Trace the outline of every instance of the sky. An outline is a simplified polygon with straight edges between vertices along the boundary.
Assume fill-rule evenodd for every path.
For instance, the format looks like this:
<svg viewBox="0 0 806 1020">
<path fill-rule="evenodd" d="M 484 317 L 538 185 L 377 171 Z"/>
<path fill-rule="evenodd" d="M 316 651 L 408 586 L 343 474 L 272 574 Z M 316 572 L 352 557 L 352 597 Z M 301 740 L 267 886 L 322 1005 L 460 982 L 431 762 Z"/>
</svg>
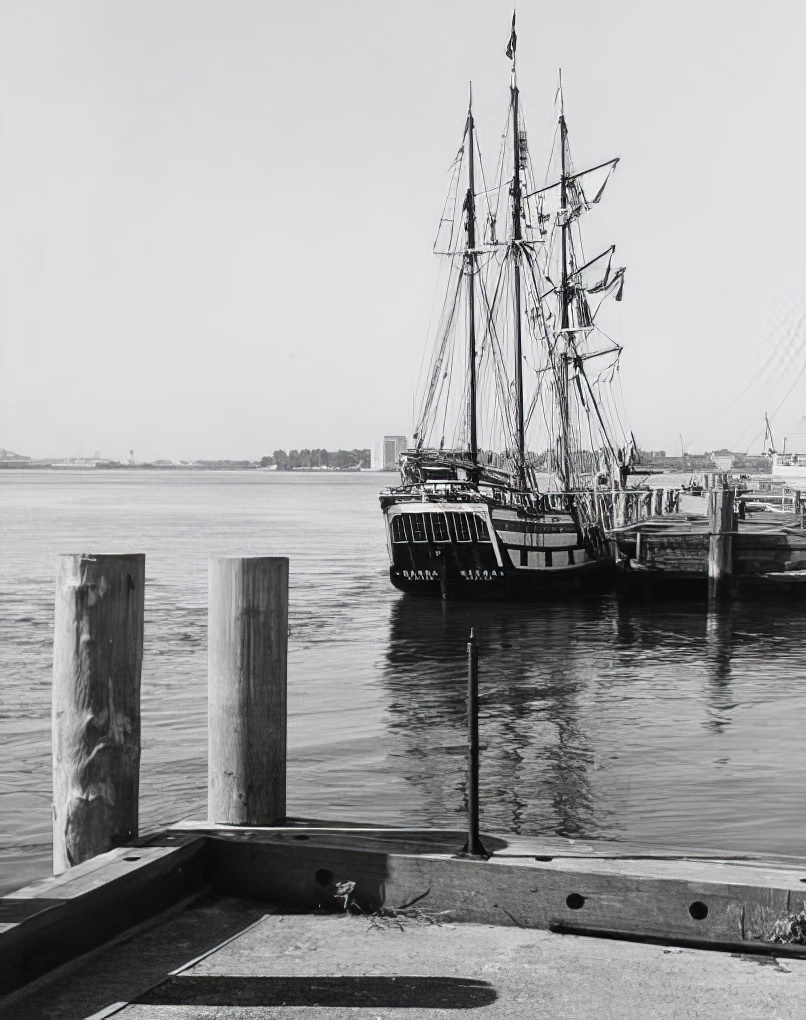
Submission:
<svg viewBox="0 0 806 1020">
<path fill-rule="evenodd" d="M 434 297 L 435 259 L 431 251 L 451 163 L 461 140 L 470 80 L 481 145 L 492 163 L 508 103 L 510 0 L 308 0 L 304 3 L 232 0 L 0 0 L 0 447 L 35 457 L 93 455 L 136 459 L 257 458 L 278 448 L 371 446 L 383 433 L 411 434 L 414 395 Z M 553 138 L 558 67 L 577 167 L 622 157 L 591 227 L 629 269 L 613 336 L 624 346 L 621 380 L 630 427 L 645 450 L 761 449 L 764 413 L 770 412 L 778 444 L 806 411 L 806 188 L 803 184 L 806 6 L 789 0 L 580 0 L 573 4 L 522 3 L 518 11 L 518 76 L 532 157 L 541 166 Z"/>
</svg>

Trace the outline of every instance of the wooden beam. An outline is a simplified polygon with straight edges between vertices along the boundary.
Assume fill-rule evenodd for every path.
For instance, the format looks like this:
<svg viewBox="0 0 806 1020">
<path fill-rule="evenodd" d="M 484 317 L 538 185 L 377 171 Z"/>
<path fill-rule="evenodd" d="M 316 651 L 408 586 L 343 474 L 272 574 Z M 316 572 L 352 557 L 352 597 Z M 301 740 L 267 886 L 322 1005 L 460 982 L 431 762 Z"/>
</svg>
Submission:
<svg viewBox="0 0 806 1020">
<path fill-rule="evenodd" d="M 206 839 L 192 834 L 170 834 L 135 845 L 116 848 L 77 865 L 61 875 L 39 881 L 0 898 L 0 915 L 5 921 L 0 927 L 0 996 L 5 994 L 85 952 L 96 948 L 123 931 L 202 891 L 207 883 Z"/>
</svg>

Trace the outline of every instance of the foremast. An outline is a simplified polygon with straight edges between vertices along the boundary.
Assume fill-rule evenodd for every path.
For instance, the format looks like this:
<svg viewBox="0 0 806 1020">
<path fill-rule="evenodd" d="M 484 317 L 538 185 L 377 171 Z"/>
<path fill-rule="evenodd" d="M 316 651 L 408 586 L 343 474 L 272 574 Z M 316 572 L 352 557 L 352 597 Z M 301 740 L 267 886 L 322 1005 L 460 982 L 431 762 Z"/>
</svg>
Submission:
<svg viewBox="0 0 806 1020">
<path fill-rule="evenodd" d="M 627 449 L 616 449 L 596 395 L 585 370 L 585 364 L 589 359 L 614 354 L 617 362 L 621 348 L 608 338 L 609 346 L 600 350 L 586 350 L 583 341 L 595 329 L 595 318 L 604 299 L 612 293 L 619 302 L 623 286 L 624 268 L 613 269 L 612 262 L 615 246 L 587 261 L 578 262 L 571 228 L 581 215 L 599 202 L 609 178 L 620 160 L 616 158 L 577 173 L 572 165 L 563 98 L 561 74 L 558 90 L 559 109 L 558 124 L 560 157 L 559 178 L 525 197 L 538 196 L 542 210 L 556 204 L 555 235 L 559 241 L 557 284 L 543 294 L 541 300 L 556 300 L 556 325 L 547 335 L 549 354 L 554 382 L 558 430 L 556 472 L 562 491 L 572 491 L 579 483 L 575 440 L 581 438 L 579 424 L 572 420 L 572 396 L 598 424 L 602 441 L 611 465 L 624 467 Z M 555 272 L 546 272 L 548 282 Z M 596 300 L 595 308 L 588 302 Z"/>
</svg>

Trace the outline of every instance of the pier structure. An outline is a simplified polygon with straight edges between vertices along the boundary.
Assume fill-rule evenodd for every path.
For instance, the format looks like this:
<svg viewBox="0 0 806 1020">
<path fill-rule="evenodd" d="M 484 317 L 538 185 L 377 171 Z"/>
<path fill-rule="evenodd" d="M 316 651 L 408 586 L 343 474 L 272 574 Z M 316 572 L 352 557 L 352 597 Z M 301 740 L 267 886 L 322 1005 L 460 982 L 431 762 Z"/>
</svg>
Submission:
<svg viewBox="0 0 806 1020">
<path fill-rule="evenodd" d="M 615 559 L 621 568 L 618 580 L 623 591 L 670 593 L 698 590 L 712 598 L 747 597 L 806 593 L 806 533 L 801 492 L 784 489 L 776 493 L 747 490 L 723 474 L 710 477 L 702 496 L 680 495 L 679 506 L 664 516 L 620 515 L 608 534 Z"/>
<path fill-rule="evenodd" d="M 166 944 L 164 959 L 138 961 L 128 947 L 123 1000 L 98 1002 L 96 1016 L 146 1016 L 149 1005 L 187 1004 L 192 993 L 203 1006 L 272 1005 L 272 987 L 300 1006 L 312 1004 L 311 977 L 303 991 L 280 973 L 274 985 L 262 979 L 266 945 L 277 946 L 280 928 L 231 985 L 189 981 L 202 959 L 225 959 L 232 938 L 254 939 L 256 921 L 274 930 L 267 918 L 306 914 L 321 933 L 325 915 L 363 919 L 364 927 L 412 921 L 489 926 L 482 940 L 490 948 L 513 941 L 503 930 L 544 932 L 546 952 L 564 954 L 555 938 L 567 935 L 712 949 L 790 959 L 799 966 L 806 992 L 806 947 L 791 935 L 803 913 L 806 859 L 686 851 L 642 845 L 480 832 L 476 772 L 481 767 L 477 686 L 484 683 L 473 638 L 468 649 L 469 814 L 467 830 L 386 827 L 347 820 L 325 822 L 285 817 L 285 707 L 288 562 L 277 558 L 213 561 L 210 573 L 210 724 L 229 730 L 229 739 L 210 744 L 210 818 L 182 820 L 164 831 L 137 835 L 135 815 L 129 815 L 128 834 L 104 811 L 102 827 L 91 810 L 73 812 L 72 845 L 91 849 L 55 862 L 57 874 L 0 897 L 0 989 L 14 1015 L 33 1015 L 27 1006 L 39 992 L 23 987 L 34 980 L 59 982 L 48 974 L 79 956 L 94 951 L 72 966 L 91 969 L 114 952 L 120 935 L 133 947 L 138 932 L 167 931 L 203 922 L 210 925 L 206 943 L 177 964 L 177 945 Z M 54 704 L 92 706 L 91 718 L 105 718 L 110 705 L 84 693 L 106 686 L 129 709 L 111 729 L 117 741 L 139 695 L 140 587 L 144 559 L 86 556 L 64 565 L 57 599 L 73 605 L 72 617 L 62 609 L 54 653 Z M 132 783 L 113 755 L 98 752 L 97 789 Z M 462 986 L 465 1006 L 490 1004 L 498 993 L 494 981 Z M 104 667 L 66 669 L 65 634 L 78 642 L 77 663 L 103 661 Z M 65 818 L 72 795 L 54 770 L 54 810 Z M 343 960 L 334 994 L 351 1004 Z M 325 926 L 331 941 L 316 960 L 334 961 L 334 928 Z M 317 965 L 302 948 L 304 973 Z M 51 994 L 48 1016 L 89 1015 L 55 1011 Z M 383 997 L 377 988 L 364 1004 L 378 1005 Z M 284 968 L 284 954 L 273 954 L 271 967 Z M 303 922 L 290 920 L 286 931 L 297 930 Z M 463 954 L 456 948 L 457 969 L 462 971 Z M 406 995 L 404 983 L 388 994 Z M 101 763 L 109 762 L 106 787 Z M 625 951 L 613 948 L 611 962 Z"/>
</svg>

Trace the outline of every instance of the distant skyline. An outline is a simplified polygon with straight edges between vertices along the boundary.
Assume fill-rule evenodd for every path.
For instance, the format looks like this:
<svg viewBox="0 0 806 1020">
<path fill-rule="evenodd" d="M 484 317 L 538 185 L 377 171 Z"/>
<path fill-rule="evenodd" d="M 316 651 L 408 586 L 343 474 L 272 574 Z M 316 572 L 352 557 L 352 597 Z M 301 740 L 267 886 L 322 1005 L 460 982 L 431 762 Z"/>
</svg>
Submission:
<svg viewBox="0 0 806 1020">
<path fill-rule="evenodd" d="M 412 434 L 413 400 L 437 281 L 432 245 L 451 162 L 460 143 L 470 79 L 482 150 L 493 160 L 508 101 L 511 3 L 500 0 L 412 0 L 403 6 L 358 0 L 281 4 L 263 0 L 111 0 L 2 0 L 0 18 L 0 446 L 33 457 L 103 456 L 118 459 L 258 458 L 292 446 L 366 447 L 384 434 Z M 522 5 L 518 12 L 518 74 L 532 157 L 542 169 L 552 140 L 557 69 L 562 66 L 566 113 L 579 166 L 622 156 L 603 203 L 590 217 L 594 238 L 614 243 L 628 276 L 613 335 L 624 347 L 620 380 L 630 426 L 644 449 L 760 449 L 766 410 L 778 440 L 798 427 L 806 408 L 806 193 L 797 176 L 806 155 L 801 111 L 806 77 L 801 51 L 806 12 L 795 0 L 757 4 L 711 0 L 581 2 L 574 5 Z"/>
</svg>

